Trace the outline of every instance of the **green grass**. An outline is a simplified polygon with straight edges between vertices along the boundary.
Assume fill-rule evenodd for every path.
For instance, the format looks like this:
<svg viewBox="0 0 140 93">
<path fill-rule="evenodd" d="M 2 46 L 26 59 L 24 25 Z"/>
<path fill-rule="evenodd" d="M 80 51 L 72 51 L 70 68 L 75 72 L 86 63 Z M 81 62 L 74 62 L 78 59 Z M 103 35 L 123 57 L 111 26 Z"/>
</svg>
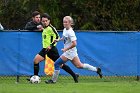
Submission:
<svg viewBox="0 0 140 93">
<path fill-rule="evenodd" d="M 80 77 L 79 83 L 74 83 L 72 79 L 73 78 L 67 77 L 61 77 L 60 75 L 58 82 L 55 84 L 45 84 L 44 81 L 47 78 L 43 77 L 41 78 L 42 82 L 39 84 L 31 84 L 27 82 L 25 77 L 20 78 L 20 82 L 17 84 L 15 83 L 16 79 L 12 77 L 13 78 L 0 78 L 0 93 L 139 93 L 140 91 L 140 82 L 135 80 L 133 77 L 129 78 L 124 78 L 126 77 L 121 78 L 115 77 L 106 77 L 102 79 L 100 79 L 97 77 Z"/>
</svg>

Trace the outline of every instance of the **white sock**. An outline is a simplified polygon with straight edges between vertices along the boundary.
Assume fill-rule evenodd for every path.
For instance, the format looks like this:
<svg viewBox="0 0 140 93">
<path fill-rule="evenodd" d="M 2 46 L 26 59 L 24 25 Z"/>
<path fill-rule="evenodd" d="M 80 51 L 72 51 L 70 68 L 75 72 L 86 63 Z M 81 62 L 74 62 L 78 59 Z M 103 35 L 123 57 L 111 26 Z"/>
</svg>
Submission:
<svg viewBox="0 0 140 93">
<path fill-rule="evenodd" d="M 93 71 L 97 71 L 97 68 L 88 64 L 85 64 L 85 62 L 83 68 L 86 69 Z"/>
<path fill-rule="evenodd" d="M 58 78 L 60 71 L 61 70 L 55 70 L 52 77 L 53 82 L 56 82 Z"/>
</svg>

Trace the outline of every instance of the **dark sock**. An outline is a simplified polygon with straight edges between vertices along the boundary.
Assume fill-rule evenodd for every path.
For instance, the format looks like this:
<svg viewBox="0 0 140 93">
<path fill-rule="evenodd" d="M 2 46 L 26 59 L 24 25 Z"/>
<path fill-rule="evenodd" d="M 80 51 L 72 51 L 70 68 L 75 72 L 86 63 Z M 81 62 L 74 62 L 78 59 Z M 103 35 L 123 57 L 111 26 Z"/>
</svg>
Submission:
<svg viewBox="0 0 140 93">
<path fill-rule="evenodd" d="M 75 73 L 72 71 L 70 67 L 64 64 L 63 63 L 62 69 L 69 73 L 73 78 L 75 82 L 77 82 L 77 78 Z"/>
<path fill-rule="evenodd" d="M 34 64 L 34 75 L 38 75 L 39 69 L 39 64 Z"/>
</svg>

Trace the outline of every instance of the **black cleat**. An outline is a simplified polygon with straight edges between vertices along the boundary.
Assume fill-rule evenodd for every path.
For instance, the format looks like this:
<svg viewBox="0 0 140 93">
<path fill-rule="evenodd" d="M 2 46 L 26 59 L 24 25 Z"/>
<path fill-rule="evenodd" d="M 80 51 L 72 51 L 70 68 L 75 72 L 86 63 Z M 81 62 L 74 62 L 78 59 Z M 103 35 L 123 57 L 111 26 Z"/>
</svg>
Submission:
<svg viewBox="0 0 140 93">
<path fill-rule="evenodd" d="M 30 79 L 33 75 L 30 76 L 30 77 L 25 80 L 30 81 Z"/>
<path fill-rule="evenodd" d="M 101 79 L 102 77 L 102 73 L 101 68 L 98 67 L 97 70 L 97 74 L 98 74 Z"/>
<path fill-rule="evenodd" d="M 78 83 L 79 74 L 78 73 L 75 74 L 76 76 L 75 80 L 74 78 L 75 83 Z"/>
<path fill-rule="evenodd" d="M 52 80 L 45 81 L 46 84 L 54 84 L 57 83 Z"/>
<path fill-rule="evenodd" d="M 28 81 L 30 81 L 30 78 L 25 79 Z"/>
</svg>

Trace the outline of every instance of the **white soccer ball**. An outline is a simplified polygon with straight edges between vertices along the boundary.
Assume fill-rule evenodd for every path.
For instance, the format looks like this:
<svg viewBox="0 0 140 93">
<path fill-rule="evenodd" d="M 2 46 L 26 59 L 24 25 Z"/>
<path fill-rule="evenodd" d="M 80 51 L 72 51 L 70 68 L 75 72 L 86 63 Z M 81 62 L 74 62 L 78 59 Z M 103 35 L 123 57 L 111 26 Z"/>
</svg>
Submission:
<svg viewBox="0 0 140 93">
<path fill-rule="evenodd" d="M 39 76 L 35 75 L 31 77 L 30 80 L 31 83 L 37 84 L 41 82 L 41 78 Z"/>
</svg>

